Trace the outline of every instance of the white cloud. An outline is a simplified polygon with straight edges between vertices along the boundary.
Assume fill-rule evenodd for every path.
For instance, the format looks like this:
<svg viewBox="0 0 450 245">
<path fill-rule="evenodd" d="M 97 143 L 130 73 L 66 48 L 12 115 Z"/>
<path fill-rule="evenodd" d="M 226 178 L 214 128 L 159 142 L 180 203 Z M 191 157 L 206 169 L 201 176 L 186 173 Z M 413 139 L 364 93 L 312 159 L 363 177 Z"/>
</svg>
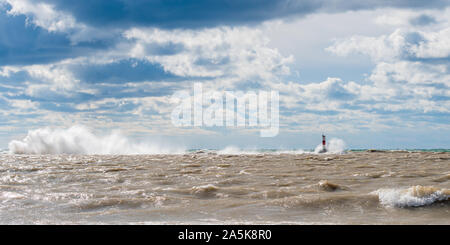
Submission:
<svg viewBox="0 0 450 245">
<path fill-rule="evenodd" d="M 369 37 L 356 35 L 338 40 L 331 46 L 327 50 L 338 55 L 345 56 L 355 52 L 370 56 L 376 64 L 365 84 L 360 86 L 359 97 L 372 102 L 371 108 L 389 111 L 409 110 L 421 112 L 450 112 L 450 102 L 444 98 L 450 98 L 450 74 L 449 70 L 450 50 L 450 30 L 449 26 L 450 18 L 443 15 L 449 11 L 448 9 L 433 14 L 440 20 L 425 27 L 421 26 L 414 26 L 409 23 L 410 18 L 419 16 L 424 13 L 401 11 L 396 15 L 394 10 L 377 18 L 377 22 L 381 24 L 388 22 L 398 25 L 397 29 L 390 34 Z"/>
<path fill-rule="evenodd" d="M 35 83 L 29 83 L 27 90 L 27 94 L 36 96 L 41 92 L 51 91 L 67 95 L 70 95 L 77 87 L 80 81 L 76 79 L 70 70 L 66 67 L 56 64 L 52 64 L 48 65 L 37 65 L 25 66 L 21 68 L 28 73 L 32 78 L 36 79 L 41 82 Z"/>
<path fill-rule="evenodd" d="M 92 94 L 97 91 L 85 87 L 81 84 L 79 79 L 75 76 L 69 66 L 63 63 L 52 63 L 54 64 L 19 66 L 5 66 L 0 68 L 0 76 L 9 77 L 12 73 L 25 72 L 29 77 L 24 80 L 20 80 L 18 85 L 14 86 L 6 85 L 1 86 L 11 88 L 18 91 L 7 93 L 11 96 L 15 96 L 24 94 L 39 98 L 45 97 L 52 93 L 70 97 L 76 92 L 83 92 Z"/>
<path fill-rule="evenodd" d="M 450 56 L 450 8 L 442 10 L 413 11 L 409 10 L 386 10 L 386 13 L 381 15 L 376 18 L 375 22 L 381 25 L 392 25 L 397 28 L 390 35 L 379 35 L 375 36 L 359 35 L 337 39 L 333 45 L 329 46 L 326 50 L 341 56 L 346 56 L 352 53 L 359 53 L 369 55 L 375 62 L 396 60 L 410 58 L 445 58 Z M 424 26 L 421 25 L 417 26 L 410 23 L 412 19 L 421 17 L 422 16 L 431 16 L 431 20 L 438 19 Z"/>
<path fill-rule="evenodd" d="M 19 71 L 20 69 L 14 66 L 2 66 L 4 67 L 0 67 L 0 76 L 6 77 L 10 77 L 11 73 L 15 73 Z"/>
<path fill-rule="evenodd" d="M 394 62 L 381 62 L 377 64 L 369 79 L 379 86 L 390 86 L 397 87 L 394 85 L 406 85 L 410 86 L 414 85 L 418 86 L 423 85 L 427 85 L 440 84 L 450 86 L 450 76 L 448 68 L 445 64 L 432 64 L 420 62 L 402 61 L 398 61 Z"/>
<path fill-rule="evenodd" d="M 383 61 L 387 61 L 405 58 L 445 58 L 450 56 L 450 27 L 436 32 L 413 31 L 398 29 L 390 35 L 384 35 L 376 37 L 358 36 L 353 36 L 349 38 L 337 40 L 334 44 L 326 49 L 331 52 L 341 56 L 345 56 L 354 53 L 359 53 L 369 55 L 375 62 Z"/>
<path fill-rule="evenodd" d="M 135 42 L 128 55 L 135 58 L 147 59 L 148 61 L 161 64 L 165 70 L 177 75 L 182 76 L 216 77 L 223 76 L 235 76 L 243 79 L 256 78 L 265 80 L 274 78 L 276 75 L 289 73 L 289 69 L 287 65 L 293 60 L 292 56 L 288 57 L 284 57 L 275 49 L 267 47 L 268 39 L 264 36 L 260 30 L 243 27 L 228 28 L 228 27 L 215 28 L 198 30 L 174 30 L 170 31 L 151 28 L 133 28 L 123 33 L 126 38 Z M 164 55 L 153 54 L 149 51 L 152 45 L 171 45 L 169 44 L 181 45 L 181 51 L 168 55 Z"/>
<path fill-rule="evenodd" d="M 113 38 L 120 34 L 120 29 L 106 29 L 96 28 L 77 21 L 74 16 L 67 12 L 55 9 L 54 5 L 47 3 L 28 0 L 0 0 L 0 4 L 7 4 L 12 7 L 7 12 L 7 14 L 15 16 L 20 15 L 25 15 L 27 24 L 36 26 L 44 29 L 50 32 L 57 32 L 66 34 L 73 45 L 83 41 L 99 40 Z"/>
<path fill-rule="evenodd" d="M 77 24 L 75 18 L 70 15 L 70 14 L 55 10 L 53 6 L 47 3 L 28 1 L 30 0 L 2 0 L 11 6 L 11 8 L 8 12 L 8 14 L 13 15 L 19 15 L 23 14 L 28 16 L 27 21 L 35 25 L 43 28 L 51 32 L 66 32 L 75 28 L 79 28 L 79 24 Z"/>
<path fill-rule="evenodd" d="M 38 102 L 34 102 L 30 100 L 9 100 L 10 105 L 16 108 L 24 110 L 37 109 L 39 105 L 39 103 Z"/>
<path fill-rule="evenodd" d="M 412 53 L 419 58 L 446 58 L 450 57 L 450 28 L 446 28 L 437 32 L 418 32 L 425 39 L 418 45 L 413 45 L 411 48 Z"/>
<path fill-rule="evenodd" d="M 342 56 L 346 56 L 352 53 L 358 53 L 370 56 L 374 61 L 389 60 L 393 60 L 398 58 L 408 52 L 408 48 L 407 43 L 405 40 L 405 35 L 406 33 L 402 30 L 397 30 L 389 35 L 383 35 L 378 37 L 374 37 L 360 36 L 356 35 L 349 38 L 345 38 L 336 40 L 334 44 L 326 49 L 326 50 L 338 55 Z"/>
<path fill-rule="evenodd" d="M 203 77 L 204 89 L 234 90 L 240 83 L 253 82 L 263 89 L 280 91 L 280 105 L 286 108 L 291 115 L 282 110 L 280 123 L 288 129 L 317 130 L 320 125 L 330 131 L 353 130 L 360 126 L 375 129 L 386 129 L 390 121 L 400 122 L 401 118 L 393 116 L 386 119 L 375 112 L 379 110 L 395 112 L 405 110 L 420 112 L 449 112 L 450 106 L 448 101 L 433 101 L 435 97 L 449 97 L 449 73 L 447 65 L 408 60 L 409 59 L 447 58 L 450 53 L 449 27 L 443 24 L 445 17 L 437 17 L 437 23 L 426 27 L 411 27 L 409 20 L 423 13 L 407 13 L 396 16 L 394 12 L 385 14 L 370 25 L 393 23 L 388 33 L 378 33 L 386 29 L 366 28 L 366 24 L 373 21 L 375 15 L 379 16 L 382 10 L 353 13 L 364 19 L 363 24 L 355 22 L 351 14 L 321 14 L 293 23 L 269 24 L 255 28 L 243 27 L 222 27 L 194 30 L 164 30 L 153 28 L 132 28 L 121 33 L 126 40 L 107 50 L 102 50 L 88 56 L 65 60 L 48 65 L 16 66 L 0 67 L 0 76 L 8 77 L 14 72 L 25 71 L 33 79 L 25 83 L 27 95 L 42 97 L 51 92 L 69 96 L 74 93 L 84 91 L 95 95 L 98 91 L 78 79 L 74 67 L 81 64 L 88 66 L 106 64 L 134 58 L 160 64 L 166 71 L 182 77 L 187 77 L 185 81 L 163 85 L 189 88 L 193 81 L 188 77 Z M 171 107 L 167 96 L 144 97 L 133 97 L 132 92 L 144 89 L 145 83 L 152 92 L 164 89 L 153 82 L 125 85 L 122 92 L 131 94 L 124 98 L 99 98 L 77 104 L 69 104 L 75 109 L 88 111 L 73 113 L 54 112 L 41 119 L 57 124 L 78 122 L 93 125 L 100 123 L 106 127 L 121 127 L 143 132 L 163 132 L 170 134 L 187 132 L 172 127 L 169 118 Z M 278 47 L 288 53 L 298 46 L 304 50 L 296 51 L 308 53 L 310 47 L 320 46 L 322 51 L 325 44 L 329 42 L 332 35 L 340 35 L 336 42 L 326 50 L 342 56 L 358 53 L 370 56 L 376 64 L 372 72 L 364 81 L 353 81 L 332 77 L 317 83 L 302 83 L 283 81 L 282 76 L 288 74 L 294 57 L 281 54 Z M 90 29 L 75 21 L 73 17 L 62 12 L 55 11 L 51 5 L 42 5 L 29 1 L 11 1 L 10 14 L 26 14 L 31 23 L 51 31 L 69 33 L 71 40 L 85 40 L 102 34 L 102 30 Z M 12 106 L 25 109 L 39 107 L 38 103 L 25 100 L 10 101 Z M 340 20 L 337 31 L 325 29 L 333 20 Z M 286 45 L 285 40 L 291 40 L 294 34 L 299 41 Z M 116 122 L 113 115 L 122 116 L 120 109 L 126 107 L 122 118 Z M 166 53 L 154 52 L 166 48 L 170 51 Z M 268 36 L 275 38 L 277 42 L 269 42 Z M 358 28 L 358 35 L 353 35 L 353 28 Z M 322 70 L 329 69 L 323 65 Z M 298 123 L 298 127 L 291 126 Z"/>
</svg>

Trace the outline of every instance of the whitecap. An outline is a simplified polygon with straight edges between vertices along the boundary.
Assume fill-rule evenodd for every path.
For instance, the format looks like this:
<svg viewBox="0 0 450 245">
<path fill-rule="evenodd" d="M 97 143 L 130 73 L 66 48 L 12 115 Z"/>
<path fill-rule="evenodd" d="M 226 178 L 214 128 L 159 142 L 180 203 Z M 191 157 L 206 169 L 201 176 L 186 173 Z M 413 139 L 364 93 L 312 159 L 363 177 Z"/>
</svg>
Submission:
<svg viewBox="0 0 450 245">
<path fill-rule="evenodd" d="M 372 194 L 378 195 L 380 203 L 385 206 L 392 207 L 415 207 L 424 206 L 432 204 L 436 202 L 449 200 L 450 196 L 450 190 L 437 188 L 432 186 L 424 186 L 416 185 L 418 186 L 413 186 L 406 189 L 380 189 L 376 191 L 372 192 Z"/>
</svg>

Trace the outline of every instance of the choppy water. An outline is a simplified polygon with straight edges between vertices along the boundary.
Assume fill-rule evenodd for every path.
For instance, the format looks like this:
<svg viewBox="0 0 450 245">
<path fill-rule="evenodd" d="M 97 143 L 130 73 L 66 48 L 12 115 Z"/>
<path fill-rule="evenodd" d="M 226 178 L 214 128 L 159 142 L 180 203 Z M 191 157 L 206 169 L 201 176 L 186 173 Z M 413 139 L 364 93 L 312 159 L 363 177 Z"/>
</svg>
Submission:
<svg viewBox="0 0 450 245">
<path fill-rule="evenodd" d="M 304 154 L 271 152 L 247 154 L 233 154 L 209 152 L 193 152 L 185 154 L 163 155 L 26 155 L 0 154 L 0 224 L 7 224 L 450 224 L 450 152 L 351 152 L 344 154 Z"/>
</svg>

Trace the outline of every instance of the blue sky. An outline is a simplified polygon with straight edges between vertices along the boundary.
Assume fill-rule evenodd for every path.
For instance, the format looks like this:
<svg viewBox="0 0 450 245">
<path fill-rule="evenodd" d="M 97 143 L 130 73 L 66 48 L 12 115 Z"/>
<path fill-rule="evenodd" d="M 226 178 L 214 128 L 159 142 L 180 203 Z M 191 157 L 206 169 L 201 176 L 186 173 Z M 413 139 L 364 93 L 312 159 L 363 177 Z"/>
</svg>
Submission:
<svg viewBox="0 0 450 245">
<path fill-rule="evenodd" d="M 349 148 L 450 148 L 450 1 L 294 1 L 270 1 L 260 0 L 238 1 L 113 1 L 0 0 L 0 148 L 6 148 L 11 140 L 23 138 L 29 130 L 47 127 L 65 128 L 78 124 L 85 125 L 100 133 L 118 129 L 131 138 L 144 141 L 149 139 L 180 144 L 188 148 L 221 148 L 231 145 L 247 148 L 313 148 L 320 142 L 320 133 L 343 139 Z M 256 130 L 243 128 L 214 128 L 202 127 L 176 128 L 171 124 L 170 114 L 175 106 L 169 97 L 178 90 L 191 88 L 196 81 L 202 83 L 205 89 L 222 91 L 275 90 L 280 92 L 280 130 L 277 137 L 261 138 Z"/>
</svg>

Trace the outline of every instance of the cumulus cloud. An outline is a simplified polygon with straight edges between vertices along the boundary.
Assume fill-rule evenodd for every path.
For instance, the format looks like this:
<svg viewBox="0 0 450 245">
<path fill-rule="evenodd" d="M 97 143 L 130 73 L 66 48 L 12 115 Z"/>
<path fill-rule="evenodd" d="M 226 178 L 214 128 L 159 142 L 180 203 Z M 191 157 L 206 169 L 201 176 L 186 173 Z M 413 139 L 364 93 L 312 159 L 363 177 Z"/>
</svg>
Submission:
<svg viewBox="0 0 450 245">
<path fill-rule="evenodd" d="M 351 131 L 360 128 L 386 128 L 394 124 L 427 116 L 440 126 L 449 112 L 449 67 L 450 45 L 449 10 L 443 9 L 449 1 L 325 1 L 268 1 L 263 4 L 259 1 L 195 1 L 173 6 L 170 1 L 135 2 L 113 1 L 58 1 L 0 0 L 0 33 L 3 37 L 0 41 L 0 76 L 0 114 L 11 115 L 11 109 L 17 112 L 36 111 L 35 118 L 22 119 L 23 115 L 9 118 L 19 125 L 36 125 L 40 123 L 70 124 L 75 122 L 127 128 L 141 132 L 153 132 L 184 133 L 170 126 L 170 106 L 168 96 L 180 89 L 190 89 L 193 82 L 202 82 L 205 89 L 238 90 L 255 89 L 280 91 L 281 123 L 286 129 L 313 130 L 319 123 L 331 131 Z M 356 53 L 372 58 L 373 69 L 366 77 L 353 81 L 333 75 L 315 82 L 302 79 L 300 66 L 300 79 L 291 74 L 294 59 L 288 48 L 281 52 L 270 41 L 260 23 L 268 20 L 319 13 L 340 13 L 344 17 L 348 10 L 368 10 L 383 7 L 392 7 L 385 10 L 372 12 L 370 16 L 382 13 L 373 21 L 388 28 L 343 37 L 345 32 L 338 28 L 340 36 L 326 50 L 339 56 L 350 56 Z M 320 64 L 316 72 L 333 70 L 325 64 Z M 316 45 L 322 45 L 330 40 L 324 34 Z M 310 58 L 325 62 L 328 54 Z M 299 26 L 292 25 L 288 29 L 294 33 Z M 306 55 L 309 46 L 301 47 Z M 312 25 L 308 31 L 316 31 Z M 15 31 L 25 35 L 13 35 Z M 397 116 L 385 116 L 395 112 Z"/>
<path fill-rule="evenodd" d="M 54 63 L 2 67 L 0 75 L 9 76 L 20 73 L 24 74 L 16 85 L 19 90 L 12 92 L 7 96 L 9 99 L 29 101 L 36 111 L 42 115 L 51 111 L 54 116 L 60 115 L 66 119 L 110 121 L 117 125 L 132 121 L 128 126 L 143 129 L 154 127 L 163 132 L 163 128 L 171 128 L 169 115 L 174 106 L 167 97 L 179 89 L 188 88 L 195 82 L 203 82 L 206 89 L 236 89 L 239 84 L 248 82 L 259 85 L 266 81 L 277 80 L 279 76 L 290 73 L 288 67 L 293 57 L 281 55 L 276 49 L 268 47 L 268 40 L 260 30 L 243 27 L 218 27 L 199 30 L 164 30 L 152 28 L 133 28 L 123 33 L 123 40 L 106 51 L 101 51 L 78 58 L 65 59 Z M 41 116 L 35 121 L 44 120 Z M 174 133 L 173 128 L 167 132 Z"/>
<path fill-rule="evenodd" d="M 445 14 L 448 10 L 436 14 L 444 24 L 430 20 L 426 29 L 416 23 L 410 23 L 412 13 L 400 12 L 400 15 L 392 15 L 397 21 L 398 28 L 390 34 L 370 37 L 366 36 L 354 36 L 337 40 L 327 50 L 338 55 L 345 56 L 357 53 L 368 55 L 374 60 L 375 67 L 368 78 L 369 84 L 361 86 L 361 95 L 374 102 L 372 108 L 390 111 L 411 110 L 416 111 L 449 113 L 450 80 L 449 67 L 450 55 L 450 30 L 447 25 L 450 21 Z M 376 19 L 380 23 L 389 20 L 387 16 Z M 385 96 L 380 97 L 373 91 L 384 91 Z M 423 18 L 424 14 L 414 13 L 417 18 Z"/>
<path fill-rule="evenodd" d="M 75 19 L 70 14 L 58 11 L 56 11 L 52 5 L 47 3 L 41 2 L 34 2 L 26 0 L 3 0 L 11 6 L 10 10 L 7 11 L 8 14 L 13 15 L 18 15 L 22 14 L 28 16 L 27 19 L 28 22 L 52 32 L 57 31 L 67 32 L 76 28 L 81 28 L 77 24 Z"/>
<path fill-rule="evenodd" d="M 179 76 L 204 77 L 216 77 L 232 75 L 238 76 L 244 78 L 256 77 L 266 79 L 272 78 L 274 74 L 285 74 L 290 72 L 287 64 L 293 60 L 292 56 L 288 57 L 283 57 L 277 50 L 267 47 L 268 39 L 257 29 L 252 29 L 244 27 L 236 28 L 221 27 L 201 30 L 175 30 L 169 31 L 151 28 L 152 29 L 134 28 L 127 31 L 123 34 L 127 39 L 135 41 L 129 53 L 129 57 L 144 59 L 152 62 L 161 64 L 165 70 Z M 172 54 L 167 54 L 155 55 L 150 48 L 154 45 L 162 45 L 164 44 L 170 44 L 181 47 L 179 51 Z"/>
<path fill-rule="evenodd" d="M 383 61 L 405 59 L 436 58 L 448 58 L 450 55 L 450 27 L 436 32 L 414 31 L 406 30 L 402 29 L 398 29 L 389 35 L 383 35 L 376 37 L 358 36 L 354 36 L 350 38 L 337 40 L 334 44 L 326 49 L 327 50 L 336 54 L 344 56 L 353 53 L 359 53 L 368 55 L 376 61 Z"/>
<path fill-rule="evenodd" d="M 11 100 L 9 101 L 11 105 L 12 106 L 19 109 L 28 110 L 33 109 L 37 109 L 39 104 L 38 102 L 34 102 L 30 100 Z"/>
<path fill-rule="evenodd" d="M 90 41 L 105 38 L 110 38 L 113 36 L 100 29 L 93 28 L 88 25 L 77 21 L 69 11 L 62 11 L 55 8 L 54 4 L 40 1 L 41 2 L 26 0 L 0 0 L 5 4 L 11 7 L 5 12 L 9 15 L 14 16 L 18 16 L 22 15 L 26 16 L 26 24 L 30 26 L 39 27 L 46 30 L 51 33 L 65 33 L 71 42 L 71 45 L 84 41 Z M 109 32 L 116 32 L 113 30 L 109 30 Z"/>
</svg>

